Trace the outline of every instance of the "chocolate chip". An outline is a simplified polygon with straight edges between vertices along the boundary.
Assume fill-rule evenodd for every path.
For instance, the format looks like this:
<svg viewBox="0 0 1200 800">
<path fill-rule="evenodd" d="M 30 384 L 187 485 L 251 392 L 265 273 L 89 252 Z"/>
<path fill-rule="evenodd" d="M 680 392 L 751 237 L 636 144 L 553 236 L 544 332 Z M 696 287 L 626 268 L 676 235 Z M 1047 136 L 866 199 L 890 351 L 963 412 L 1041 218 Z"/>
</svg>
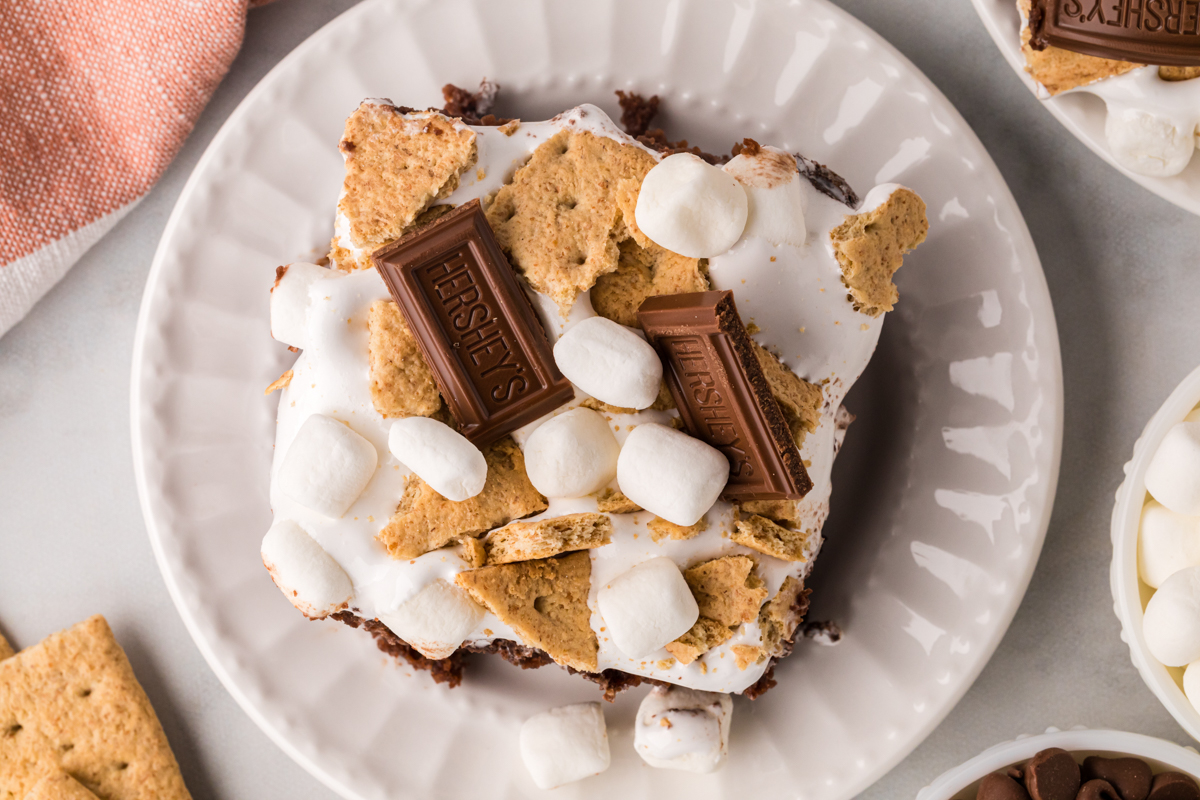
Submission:
<svg viewBox="0 0 1200 800">
<path fill-rule="evenodd" d="M 1059 748 L 1050 748 L 1037 753 L 1026 765 L 1024 771 L 1026 789 L 1033 800 L 1074 800 L 1081 784 L 1081 776 L 1079 767 L 1069 752 Z"/>
<path fill-rule="evenodd" d="M 1164 772 L 1154 777 L 1148 798 L 1148 800 L 1200 800 L 1200 791 L 1194 779 L 1184 774 L 1176 772 Z"/>
<path fill-rule="evenodd" d="M 1153 777 L 1152 772 L 1147 763 L 1140 759 L 1131 757 L 1112 759 L 1095 756 L 1090 756 L 1084 760 L 1082 767 L 1082 780 L 1089 781 L 1098 779 L 1106 781 L 1116 789 L 1120 796 L 1120 800 L 1146 800 L 1149 794 Z"/>
<path fill-rule="evenodd" d="M 984 777 L 981 782 L 975 800 L 1030 800 L 1029 795 L 1022 785 L 1007 775 L 999 773 L 994 773 Z"/>
<path fill-rule="evenodd" d="M 1083 784 L 1076 797 L 1076 800 L 1122 800 L 1121 796 L 1115 788 L 1107 781 L 1100 779 L 1093 779 Z"/>
</svg>

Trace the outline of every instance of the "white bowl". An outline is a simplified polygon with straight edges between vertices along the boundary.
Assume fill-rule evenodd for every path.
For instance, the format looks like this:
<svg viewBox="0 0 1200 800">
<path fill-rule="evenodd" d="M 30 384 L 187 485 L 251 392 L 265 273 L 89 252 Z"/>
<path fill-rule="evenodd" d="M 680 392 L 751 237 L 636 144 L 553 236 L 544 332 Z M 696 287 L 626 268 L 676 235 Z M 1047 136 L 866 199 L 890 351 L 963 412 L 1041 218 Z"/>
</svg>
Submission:
<svg viewBox="0 0 1200 800">
<path fill-rule="evenodd" d="M 1122 639 L 1129 645 L 1133 663 L 1147 685 L 1177 721 L 1193 738 L 1200 739 L 1200 715 L 1187 699 L 1181 687 L 1183 669 L 1165 667 L 1149 653 L 1142 629 L 1144 607 L 1154 591 L 1139 579 L 1137 564 L 1137 548 L 1139 521 L 1146 498 L 1145 476 L 1149 463 L 1168 430 L 1200 403 L 1200 367 L 1183 380 L 1149 422 L 1135 445 L 1132 458 L 1124 467 L 1126 478 L 1117 491 L 1111 529 L 1114 553 L 1110 573 L 1110 580 L 1115 612 L 1122 626 Z"/>
<path fill-rule="evenodd" d="M 986 775 L 1023 763 L 1041 750 L 1056 747 L 1085 756 L 1096 755 L 1107 757 L 1129 755 L 1144 759 L 1156 774 L 1165 771 L 1176 771 L 1200 777 L 1200 755 L 1194 749 L 1145 735 L 1111 730 L 1089 730 L 1085 729 L 1061 730 L 1050 728 L 1044 734 L 1020 737 L 994 746 L 967 762 L 944 773 L 917 794 L 917 800 L 973 800 L 979 783 Z M 1190 378 L 1198 378 L 1195 372 Z"/>
</svg>

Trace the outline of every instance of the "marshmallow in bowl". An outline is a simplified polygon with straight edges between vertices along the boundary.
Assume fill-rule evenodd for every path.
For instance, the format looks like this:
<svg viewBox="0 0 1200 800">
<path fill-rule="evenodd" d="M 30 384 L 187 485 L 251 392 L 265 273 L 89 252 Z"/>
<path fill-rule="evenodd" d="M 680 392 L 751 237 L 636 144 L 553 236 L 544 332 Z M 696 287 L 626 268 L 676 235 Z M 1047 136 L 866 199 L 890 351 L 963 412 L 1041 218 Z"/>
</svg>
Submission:
<svg viewBox="0 0 1200 800">
<path fill-rule="evenodd" d="M 310 618 L 322 618 L 345 607 L 353 595 L 352 581 L 338 563 L 296 522 L 291 520 L 276 520 L 264 537 L 260 552 L 263 562 L 276 585 L 296 608 Z"/>
<path fill-rule="evenodd" d="M 629 657 L 636 659 L 649 656 L 688 631 L 699 617 L 698 604 L 676 563 L 667 557 L 655 557 L 641 563 L 619 575 L 601 588 L 597 594 L 597 605 L 615 645 Z"/>
<path fill-rule="evenodd" d="M 622 492 L 634 503 L 672 523 L 686 527 L 696 524 L 716 501 L 726 485 L 730 469 L 728 459 L 719 451 L 706 443 L 667 426 L 654 423 L 638 425 L 625 439 L 617 464 L 617 480 Z"/>
<path fill-rule="evenodd" d="M 310 305 L 309 287 L 317 280 L 329 274 L 330 270 L 311 263 L 294 263 L 278 269 L 276 281 L 270 296 L 270 320 L 272 337 L 290 346 L 305 350 L 308 346 L 308 312 Z"/>
<path fill-rule="evenodd" d="M 1167 177 L 1179 174 L 1188 164 L 1195 148 L 1195 131 L 1179 127 L 1171 120 L 1137 108 L 1124 108 L 1110 107 L 1106 118 L 1105 133 L 1113 157 L 1122 166 L 1138 174 L 1156 177 Z"/>
<path fill-rule="evenodd" d="M 487 462 L 482 452 L 462 435 L 445 424 L 432 418 L 416 416 L 395 420 L 390 427 L 388 441 L 389 450 L 405 466 L 428 484 L 435 491 L 450 501 L 461 502 L 477 495 L 483 490 L 487 475 Z"/>
<path fill-rule="evenodd" d="M 693 690 L 678 686 L 660 686 L 653 689 L 640 704 L 636 719 L 634 745 L 639 756 L 652 767 L 703 773 L 713 772 L 726 757 L 733 704 L 729 694 Z"/>
<path fill-rule="evenodd" d="M 688 258 L 708 258 L 725 252 L 737 242 L 746 226 L 748 205 L 746 193 L 739 182 L 723 170 L 690 153 L 678 153 L 661 160 L 643 178 L 635 209 L 635 222 L 642 232 L 658 245 Z"/>
<path fill-rule="evenodd" d="M 1181 569 L 1200 565 L 1200 517 L 1177 514 L 1154 500 L 1149 500 L 1143 508 L 1139 529 L 1138 544 L 1138 570 L 1140 578 L 1149 586 L 1156 589 L 1170 576 Z"/>
<path fill-rule="evenodd" d="M 609 425 L 599 413 L 586 408 L 574 408 L 544 422 L 530 434 L 523 447 L 526 471 L 530 481 L 537 490 L 546 496 L 567 498 L 582 497 L 600 490 L 616 475 L 620 447 Z"/>
<path fill-rule="evenodd" d="M 1160 586 L 1147 605 L 1143 619 L 1143 634 L 1150 653 L 1163 664 L 1169 667 L 1181 667 L 1200 659 L 1200 567 L 1189 567 L 1174 573 Z"/>
<path fill-rule="evenodd" d="M 581 321 L 568 329 L 554 345 L 553 352 L 556 364 L 568 380 L 580 389 L 598 400 L 620 408 L 643 409 L 653 404 L 658 397 L 663 373 L 662 361 L 653 348 L 633 330 L 606 318 L 596 316 Z"/>
<path fill-rule="evenodd" d="M 484 616 L 484 609 L 471 600 L 462 590 L 439 578 L 393 611 L 379 614 L 379 619 L 395 634 L 428 658 L 443 659 L 451 655 L 477 626 Z"/>
<path fill-rule="evenodd" d="M 1151 461 L 1146 473 L 1145 483 L 1147 489 L 1154 499 L 1176 513 L 1188 515 L 1200 515 L 1200 421 L 1186 422 L 1175 424 L 1167 433 Z"/>
<path fill-rule="evenodd" d="M 529 718 L 522 726 L 519 739 L 520 751 L 525 765 L 537 786 L 542 789 L 552 789 L 605 771 L 610 766 L 610 752 L 603 712 L 598 701 L 555 708 Z"/>
<path fill-rule="evenodd" d="M 777 245 L 804 246 L 807 235 L 802 197 L 799 182 L 800 176 L 794 156 L 772 147 L 762 147 L 752 154 L 745 151 L 735 157 L 723 167 L 724 171 L 733 176 L 744 188 L 748 201 L 748 214 L 743 236 L 758 237 Z"/>
<path fill-rule="evenodd" d="M 284 457 L 277 476 L 278 487 L 283 494 L 300 505 L 331 518 L 340 518 L 361 494 L 375 472 L 378 455 L 373 445 L 343 422 L 322 414 L 311 414 L 301 426 Z"/>
</svg>

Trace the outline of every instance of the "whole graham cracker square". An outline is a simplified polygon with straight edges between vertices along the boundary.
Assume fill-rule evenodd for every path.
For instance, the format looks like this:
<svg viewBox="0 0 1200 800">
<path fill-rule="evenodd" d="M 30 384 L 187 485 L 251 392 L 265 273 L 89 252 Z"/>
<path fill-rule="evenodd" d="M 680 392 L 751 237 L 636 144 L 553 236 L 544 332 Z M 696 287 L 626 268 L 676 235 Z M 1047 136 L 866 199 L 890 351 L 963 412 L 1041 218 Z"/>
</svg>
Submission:
<svg viewBox="0 0 1200 800">
<path fill-rule="evenodd" d="M 185 800 L 190 797 L 158 719 L 104 618 L 97 615 L 0 662 L 0 800 L 23 800 L 42 779 L 65 773 L 103 800 Z"/>
</svg>

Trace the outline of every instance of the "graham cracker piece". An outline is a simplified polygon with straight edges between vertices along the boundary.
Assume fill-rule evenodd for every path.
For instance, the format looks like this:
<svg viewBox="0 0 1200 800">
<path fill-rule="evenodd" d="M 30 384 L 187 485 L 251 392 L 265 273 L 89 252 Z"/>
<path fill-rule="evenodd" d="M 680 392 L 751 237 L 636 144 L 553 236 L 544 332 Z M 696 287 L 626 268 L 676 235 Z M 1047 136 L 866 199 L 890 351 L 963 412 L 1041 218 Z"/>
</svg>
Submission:
<svg viewBox="0 0 1200 800">
<path fill-rule="evenodd" d="M 1044 50 L 1035 50 L 1030 43 L 1031 31 L 1027 24 L 1021 31 L 1021 48 L 1025 59 L 1027 72 L 1052 95 L 1131 71 L 1144 65 L 1125 61 L 1105 59 L 1082 54 L 1048 45 Z M 1028 20 L 1031 4 L 1030 0 L 1018 0 L 1017 5 L 1024 19 Z"/>
<path fill-rule="evenodd" d="M 805 381 L 782 363 L 779 359 L 756 342 L 751 340 L 753 349 L 762 368 L 772 394 L 776 400 L 798 448 L 802 447 L 806 434 L 815 432 L 819 424 L 823 398 L 820 386 Z"/>
<path fill-rule="evenodd" d="M 688 632 L 664 646 L 682 665 L 687 666 L 712 648 L 719 646 L 732 637 L 732 629 L 714 620 L 701 616 Z"/>
<path fill-rule="evenodd" d="M 99 800 L 96 796 L 68 774 L 60 772 L 41 779 L 25 797 L 24 800 Z"/>
<path fill-rule="evenodd" d="M 647 524 L 653 541 L 658 542 L 664 539 L 685 540 L 693 538 L 706 530 L 708 526 L 707 520 L 702 519 L 692 526 L 680 526 L 659 517 L 656 517 Z"/>
<path fill-rule="evenodd" d="M 1196 78 L 1200 78 L 1200 66 L 1159 66 L 1159 77 L 1163 80 L 1170 82 L 1177 82 Z"/>
<path fill-rule="evenodd" d="M 15 652 L 7 640 L 0 634 L 0 661 L 4 660 L 14 655 Z"/>
<path fill-rule="evenodd" d="M 461 502 L 448 501 L 417 476 L 410 476 L 395 513 L 388 523 L 376 536 L 394 559 L 412 559 L 464 537 L 473 537 L 517 519 L 543 511 L 548 507 L 547 500 L 533 486 L 526 475 L 523 453 L 511 437 L 504 437 L 483 450 L 488 467 L 486 482 L 480 494 Z"/>
<path fill-rule="evenodd" d="M 455 578 L 456 583 L 517 633 L 524 644 L 544 650 L 556 663 L 586 672 L 597 672 L 598 639 L 590 627 L 591 612 L 588 606 L 591 564 L 588 552 L 577 552 L 564 556 L 492 566 L 459 573 Z"/>
<path fill-rule="evenodd" d="M 581 401 L 579 406 L 590 409 L 602 414 L 606 413 L 611 414 L 632 414 L 637 413 L 637 409 L 620 407 L 609 404 L 595 398 L 589 397 Z"/>
<path fill-rule="evenodd" d="M 736 665 L 738 669 L 743 671 L 753 664 L 765 659 L 765 654 L 762 648 L 752 645 L 739 644 L 731 646 L 731 650 L 734 656 Z"/>
<path fill-rule="evenodd" d="M 733 627 L 756 619 L 768 592 L 763 581 L 754 573 L 755 563 L 749 556 L 737 555 L 713 559 L 687 569 L 684 573 L 684 577 L 696 600 L 701 615 L 728 627 Z"/>
<path fill-rule="evenodd" d="M 747 516 L 758 515 L 766 518 L 784 527 L 796 528 L 800 527 L 801 519 L 798 501 L 790 500 L 745 500 L 738 504 L 740 513 Z"/>
<path fill-rule="evenodd" d="M 625 496 L 619 489 L 606 488 L 597 495 L 597 507 L 600 512 L 621 514 L 641 512 L 643 509 Z"/>
<path fill-rule="evenodd" d="M 803 616 L 797 601 L 804 588 L 804 582 L 793 576 L 787 576 L 776 595 L 763 606 L 759 614 L 759 626 L 762 633 L 762 642 L 764 650 L 769 656 L 781 656 L 785 651 L 785 643 L 790 641 Z"/>
<path fill-rule="evenodd" d="M 94 616 L 0 663 L 0 798 L 25 798 L 43 778 L 64 772 L 104 800 L 182 800 L 190 798 L 156 714 L 103 617 Z"/>
<path fill-rule="evenodd" d="M 368 316 L 371 395 L 374 407 L 384 417 L 434 416 L 443 405 L 437 385 L 416 339 L 395 302 L 391 300 L 376 300 L 370 307 Z"/>
<path fill-rule="evenodd" d="M 596 548 L 610 543 L 613 527 L 611 520 L 603 513 L 577 513 L 554 518 L 512 523 L 489 534 L 484 543 L 487 554 L 486 564 L 492 565 L 547 558 L 566 552 Z"/>
<path fill-rule="evenodd" d="M 846 217 L 845 221 L 829 233 L 854 308 L 870 316 L 877 316 L 893 308 L 899 296 L 892 277 L 902 264 L 903 256 L 925 240 L 928 229 L 925 203 L 914 191 L 901 187 L 875 210 Z"/>
<path fill-rule="evenodd" d="M 460 176 L 476 164 L 477 150 L 474 132 L 457 121 L 436 112 L 405 113 L 396 106 L 365 100 L 348 118 L 339 148 L 345 157 L 345 176 L 338 210 L 347 219 L 351 244 L 366 251 L 356 259 L 334 239 L 330 258 L 342 269 L 371 268 L 370 252 L 399 237 L 434 200 L 447 196 L 458 187 Z"/>
<path fill-rule="evenodd" d="M 754 515 L 736 521 L 734 530 L 730 535 L 730 539 L 735 542 L 758 552 L 788 561 L 805 561 L 804 552 L 808 537 L 807 532 L 791 530 L 783 527 L 762 516 Z"/>
<path fill-rule="evenodd" d="M 478 539 L 470 536 L 465 536 L 458 542 L 461 548 L 460 556 L 467 565 L 472 568 L 482 567 L 486 562 L 486 550 L 482 542 Z"/>
<path fill-rule="evenodd" d="M 269 395 L 274 392 L 287 387 L 290 383 L 294 376 L 294 371 L 290 369 L 286 371 L 277 379 L 268 386 L 264 392 L 264 395 Z"/>
</svg>

